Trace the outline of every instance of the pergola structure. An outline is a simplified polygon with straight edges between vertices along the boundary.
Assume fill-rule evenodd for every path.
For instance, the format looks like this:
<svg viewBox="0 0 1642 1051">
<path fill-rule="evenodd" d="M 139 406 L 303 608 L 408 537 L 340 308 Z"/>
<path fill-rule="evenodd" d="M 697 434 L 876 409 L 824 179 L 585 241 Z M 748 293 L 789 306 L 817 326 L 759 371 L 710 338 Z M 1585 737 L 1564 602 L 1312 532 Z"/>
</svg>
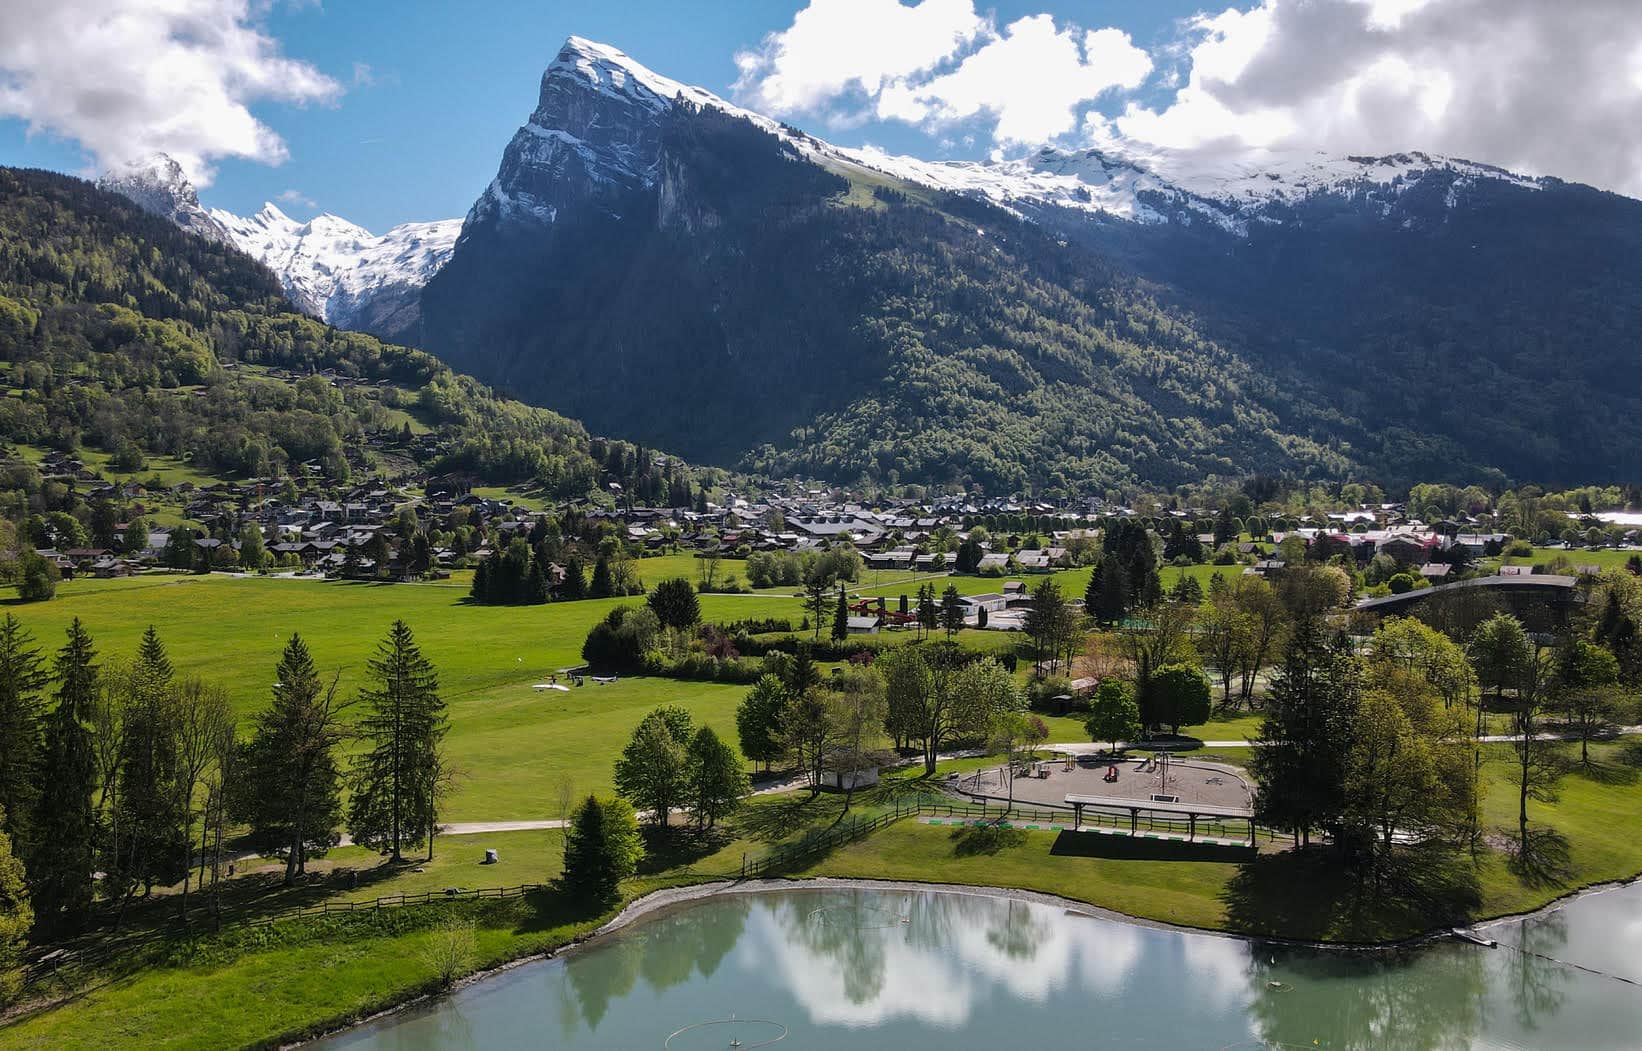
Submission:
<svg viewBox="0 0 1642 1051">
<path fill-rule="evenodd" d="M 1149 799 L 1128 799 L 1103 795 L 1067 794 L 1064 801 L 1074 810 L 1074 829 L 1081 827 L 1085 808 L 1129 815 L 1131 836 L 1138 833 L 1139 817 L 1141 813 L 1168 815 L 1173 818 L 1183 817 L 1188 821 L 1188 842 L 1195 838 L 1199 817 L 1221 821 L 1246 821 L 1248 825 L 1248 841 L 1251 847 L 1256 843 L 1255 818 L 1254 811 L 1250 808 Z"/>
</svg>

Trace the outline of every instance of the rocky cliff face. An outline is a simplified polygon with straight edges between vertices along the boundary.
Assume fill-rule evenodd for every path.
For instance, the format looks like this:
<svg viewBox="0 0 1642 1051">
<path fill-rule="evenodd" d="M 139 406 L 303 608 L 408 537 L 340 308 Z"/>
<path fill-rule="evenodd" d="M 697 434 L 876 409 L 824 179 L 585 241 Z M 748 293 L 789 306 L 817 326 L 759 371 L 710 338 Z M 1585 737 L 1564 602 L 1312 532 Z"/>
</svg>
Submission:
<svg viewBox="0 0 1642 1051">
<path fill-rule="evenodd" d="M 158 153 L 105 173 L 98 181 L 99 188 L 120 194 L 150 213 L 170 220 L 185 231 L 219 242 L 227 242 L 229 238 L 224 228 L 201 207 L 196 190 L 176 161 L 163 153 Z"/>
</svg>

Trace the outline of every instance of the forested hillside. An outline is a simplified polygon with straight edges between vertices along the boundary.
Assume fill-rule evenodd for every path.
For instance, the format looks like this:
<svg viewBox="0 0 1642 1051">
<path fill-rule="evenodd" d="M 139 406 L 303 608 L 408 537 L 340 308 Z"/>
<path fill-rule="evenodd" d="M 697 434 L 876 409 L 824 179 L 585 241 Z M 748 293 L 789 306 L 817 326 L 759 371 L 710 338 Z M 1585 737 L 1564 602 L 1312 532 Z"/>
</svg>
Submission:
<svg viewBox="0 0 1642 1051">
<path fill-rule="evenodd" d="M 0 438 L 69 450 L 85 445 L 135 465 L 144 454 L 174 456 L 209 474 L 275 476 L 312 461 L 333 481 L 350 472 L 343 446 L 371 431 L 403 430 L 419 470 L 496 484 L 537 482 L 552 496 L 576 496 L 600 485 L 603 469 L 643 490 L 664 485 L 633 447 L 591 438 L 578 422 L 501 398 L 427 354 L 329 327 L 292 311 L 272 273 L 233 248 L 189 234 L 82 180 L 46 172 L 0 169 L 0 361 L 6 365 L 7 397 L 0 399 Z"/>
</svg>

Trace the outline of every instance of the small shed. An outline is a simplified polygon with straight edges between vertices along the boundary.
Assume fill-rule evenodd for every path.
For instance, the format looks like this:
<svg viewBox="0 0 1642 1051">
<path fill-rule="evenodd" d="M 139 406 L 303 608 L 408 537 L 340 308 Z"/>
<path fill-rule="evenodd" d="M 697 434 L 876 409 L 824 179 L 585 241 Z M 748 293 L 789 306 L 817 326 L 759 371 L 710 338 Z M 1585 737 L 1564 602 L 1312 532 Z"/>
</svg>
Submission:
<svg viewBox="0 0 1642 1051">
<path fill-rule="evenodd" d="M 821 783 L 823 788 L 841 791 L 870 787 L 879 783 L 879 769 L 876 765 L 859 768 L 853 771 L 841 771 L 829 770 L 822 773 Z"/>
</svg>

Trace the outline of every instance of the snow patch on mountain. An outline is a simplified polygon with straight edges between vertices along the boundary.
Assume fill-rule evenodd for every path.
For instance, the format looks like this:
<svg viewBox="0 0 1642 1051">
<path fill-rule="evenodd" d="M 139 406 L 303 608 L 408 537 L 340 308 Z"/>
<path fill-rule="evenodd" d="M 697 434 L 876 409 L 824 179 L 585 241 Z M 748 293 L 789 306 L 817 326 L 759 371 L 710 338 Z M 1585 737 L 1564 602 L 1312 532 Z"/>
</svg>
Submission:
<svg viewBox="0 0 1642 1051">
<path fill-rule="evenodd" d="M 294 220 L 270 202 L 252 217 L 241 217 L 220 209 L 210 213 L 237 246 L 278 273 L 289 297 L 300 310 L 342 327 L 392 331 L 382 320 L 407 307 L 414 311 L 416 295 L 449 258 L 463 222 L 457 219 L 402 224 L 379 236 L 335 215 L 323 214 L 305 222 Z"/>
<path fill-rule="evenodd" d="M 1250 221 L 1274 222 L 1273 206 L 1294 205 L 1320 194 L 1351 195 L 1405 190 L 1431 172 L 1452 175 L 1446 203 L 1453 208 L 1463 199 L 1462 189 L 1479 180 L 1495 180 L 1530 189 L 1542 188 L 1551 181 L 1523 176 L 1484 164 L 1416 152 L 1380 157 L 1337 157 L 1321 153 L 1277 152 L 1229 155 L 1159 152 L 1145 155 L 1109 149 L 1069 151 L 1046 147 L 1026 158 L 981 162 L 941 162 L 891 155 L 870 147 L 840 151 L 856 162 L 899 179 L 950 192 L 981 197 L 1019 214 L 1028 206 L 1053 206 L 1143 223 L 1188 222 L 1200 217 L 1235 233 L 1246 233 Z"/>
<path fill-rule="evenodd" d="M 169 220 L 184 230 L 214 241 L 227 241 L 226 231 L 201 207 L 196 190 L 177 161 L 163 153 L 155 153 L 109 170 L 97 180 L 98 188 L 122 195 L 147 212 Z"/>
<path fill-rule="evenodd" d="M 709 107 L 746 120 L 779 138 L 800 157 L 837 168 L 862 167 L 918 186 L 981 198 L 1028 218 L 1043 209 L 1065 209 L 1107 219 L 1147 224 L 1208 222 L 1243 236 L 1252 223 L 1283 223 L 1291 207 L 1319 195 L 1366 196 L 1387 215 L 1396 196 L 1436 172 L 1446 179 L 1448 207 L 1459 206 L 1471 184 L 1488 179 L 1536 189 L 1550 182 L 1463 160 L 1413 153 L 1379 157 L 1341 157 L 1318 153 L 1270 151 L 1238 154 L 1146 152 L 1126 144 L 1086 150 L 1044 149 L 1020 158 L 984 161 L 927 161 L 872 148 L 841 148 L 735 105 L 706 90 L 660 75 L 612 46 L 572 36 L 543 73 L 539 105 L 511 142 L 497 176 L 471 210 L 469 221 L 525 217 L 551 225 L 564 205 L 595 198 L 612 187 L 647 188 L 656 185 L 660 121 L 676 104 Z"/>
</svg>

